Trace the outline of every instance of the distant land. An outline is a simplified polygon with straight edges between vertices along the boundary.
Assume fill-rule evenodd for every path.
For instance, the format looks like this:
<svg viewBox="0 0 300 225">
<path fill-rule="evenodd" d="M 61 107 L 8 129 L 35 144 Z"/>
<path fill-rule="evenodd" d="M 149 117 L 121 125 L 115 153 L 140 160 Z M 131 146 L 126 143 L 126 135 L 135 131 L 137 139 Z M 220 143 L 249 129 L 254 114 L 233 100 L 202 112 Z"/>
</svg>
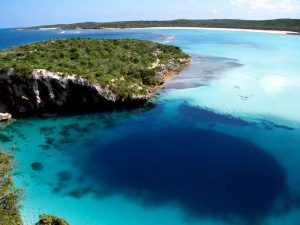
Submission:
<svg viewBox="0 0 300 225">
<path fill-rule="evenodd" d="M 22 28 L 31 30 L 40 29 L 104 29 L 115 28 L 119 29 L 134 28 L 165 27 L 194 27 L 217 28 L 229 28 L 244 29 L 267 30 L 287 31 L 296 32 L 300 32 L 300 19 L 286 19 L 264 20 L 248 20 L 226 19 L 204 20 L 194 20 L 178 19 L 180 20 L 158 21 L 132 21 L 110 22 L 100 23 L 102 22 L 89 22 L 69 24 L 63 24 L 49 25 L 30 27 Z"/>
</svg>

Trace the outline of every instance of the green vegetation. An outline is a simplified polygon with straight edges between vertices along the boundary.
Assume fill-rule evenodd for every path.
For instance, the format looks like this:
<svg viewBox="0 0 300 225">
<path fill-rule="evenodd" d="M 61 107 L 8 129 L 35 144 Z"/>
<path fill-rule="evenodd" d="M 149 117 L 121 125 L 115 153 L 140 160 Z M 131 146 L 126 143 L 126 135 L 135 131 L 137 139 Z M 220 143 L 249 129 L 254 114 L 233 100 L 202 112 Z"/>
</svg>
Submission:
<svg viewBox="0 0 300 225">
<path fill-rule="evenodd" d="M 85 38 L 73 38 L 69 39 L 58 39 L 9 48 L 0 52 L 0 72 L 6 71 L 13 67 L 21 76 L 32 76 L 33 69 L 44 69 L 54 72 L 60 72 L 66 75 L 70 75 L 74 74 L 86 78 L 90 81 L 98 84 L 125 98 L 133 94 L 147 94 L 147 86 L 157 85 L 160 81 L 156 78 L 156 73 L 161 69 L 160 66 L 153 67 L 154 63 L 166 64 L 171 61 L 178 62 L 183 58 L 188 58 L 188 56 L 182 52 L 180 48 L 173 46 L 168 46 L 148 41 L 133 40 L 127 39 L 104 40 Z"/>
<path fill-rule="evenodd" d="M 11 173 L 13 166 L 13 155 L 4 151 L 0 151 L 0 225 L 23 225 L 19 212 L 20 207 L 19 202 L 22 193 L 21 189 L 16 188 L 13 182 L 13 177 Z M 40 215 L 40 221 L 35 225 L 70 225 L 66 221 L 55 216 L 47 215 Z"/>
<path fill-rule="evenodd" d="M 5 152 L 0 151 L 0 225 L 23 225 L 19 213 L 19 202 L 21 191 L 15 187 L 13 182 L 12 177 L 11 171 L 13 167 L 12 162 L 13 156 Z"/>
<path fill-rule="evenodd" d="M 239 20 L 229 19 L 207 20 L 188 20 L 180 19 L 182 20 L 160 21 L 131 21 L 117 22 L 101 23 L 91 22 L 71 24 L 63 24 L 34 27 L 26 28 L 29 29 L 50 28 L 67 29 L 74 29 L 78 28 L 85 29 L 115 28 L 135 28 L 158 27 L 201 27 L 224 28 L 229 28 L 252 29 L 275 30 L 280 30 L 300 32 L 300 19 L 287 19 L 265 20 Z"/>
<path fill-rule="evenodd" d="M 39 222 L 36 223 L 36 225 L 69 225 L 69 223 L 62 219 L 55 216 L 49 215 L 41 215 L 39 216 L 40 218 Z"/>
</svg>

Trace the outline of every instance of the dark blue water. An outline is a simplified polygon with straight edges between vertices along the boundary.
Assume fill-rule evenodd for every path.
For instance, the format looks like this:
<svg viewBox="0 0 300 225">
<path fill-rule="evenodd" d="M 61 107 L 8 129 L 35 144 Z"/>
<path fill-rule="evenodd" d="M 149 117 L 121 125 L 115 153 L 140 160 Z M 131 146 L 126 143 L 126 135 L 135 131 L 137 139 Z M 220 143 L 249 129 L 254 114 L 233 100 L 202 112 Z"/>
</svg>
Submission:
<svg viewBox="0 0 300 225">
<path fill-rule="evenodd" d="M 93 150 L 85 160 L 83 167 L 85 173 L 92 177 L 96 183 L 98 181 L 105 184 L 108 192 L 122 193 L 130 198 L 142 200 L 144 204 L 154 206 L 170 202 L 178 203 L 188 214 L 195 216 L 207 216 L 226 217 L 226 215 L 237 215 L 246 218 L 251 221 L 268 214 L 272 208 L 273 201 L 286 191 L 285 171 L 275 159 L 260 148 L 245 140 L 213 131 L 190 128 L 166 127 L 161 129 L 139 132 L 122 137 L 109 144 Z"/>
</svg>

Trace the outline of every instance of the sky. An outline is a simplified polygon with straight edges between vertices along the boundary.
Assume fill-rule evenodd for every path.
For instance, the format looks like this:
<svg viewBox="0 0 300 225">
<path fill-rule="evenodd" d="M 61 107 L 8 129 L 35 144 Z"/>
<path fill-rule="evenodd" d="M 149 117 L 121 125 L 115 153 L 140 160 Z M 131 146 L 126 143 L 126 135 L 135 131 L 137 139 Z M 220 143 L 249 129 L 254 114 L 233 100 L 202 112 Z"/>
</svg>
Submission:
<svg viewBox="0 0 300 225">
<path fill-rule="evenodd" d="M 85 22 L 90 21 L 99 22 L 137 20 L 159 20 L 182 19 L 262 19 L 289 18 L 300 18 L 300 0 L 0 0 L 0 28 L 8 28 L 51 24 L 66 23 Z"/>
</svg>

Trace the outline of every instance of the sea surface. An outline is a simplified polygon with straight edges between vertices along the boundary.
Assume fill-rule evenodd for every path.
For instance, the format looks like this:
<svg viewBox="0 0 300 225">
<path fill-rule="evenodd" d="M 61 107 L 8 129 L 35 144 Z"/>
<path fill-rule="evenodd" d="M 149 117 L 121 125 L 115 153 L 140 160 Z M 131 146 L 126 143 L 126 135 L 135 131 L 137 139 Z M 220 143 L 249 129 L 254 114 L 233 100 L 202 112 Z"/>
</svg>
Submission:
<svg viewBox="0 0 300 225">
<path fill-rule="evenodd" d="M 300 40 L 299 36 L 227 31 L 197 30 L 122 30 L 118 31 L 74 30 L 24 31 L 4 28 L 0 32 L 0 48 L 56 38 L 83 37 L 106 38 L 131 38 L 156 41 L 161 43 L 177 45 L 192 56 L 192 62 L 168 83 L 159 93 L 153 102 L 140 109 L 66 115 L 52 115 L 41 118 L 20 119 L 0 126 L 0 140 L 6 148 L 14 147 L 17 163 L 14 173 L 16 185 L 24 189 L 26 194 L 22 202 L 22 215 L 25 225 L 31 225 L 38 220 L 38 215 L 44 213 L 53 214 L 64 218 L 74 225 L 300 225 Z"/>
</svg>

